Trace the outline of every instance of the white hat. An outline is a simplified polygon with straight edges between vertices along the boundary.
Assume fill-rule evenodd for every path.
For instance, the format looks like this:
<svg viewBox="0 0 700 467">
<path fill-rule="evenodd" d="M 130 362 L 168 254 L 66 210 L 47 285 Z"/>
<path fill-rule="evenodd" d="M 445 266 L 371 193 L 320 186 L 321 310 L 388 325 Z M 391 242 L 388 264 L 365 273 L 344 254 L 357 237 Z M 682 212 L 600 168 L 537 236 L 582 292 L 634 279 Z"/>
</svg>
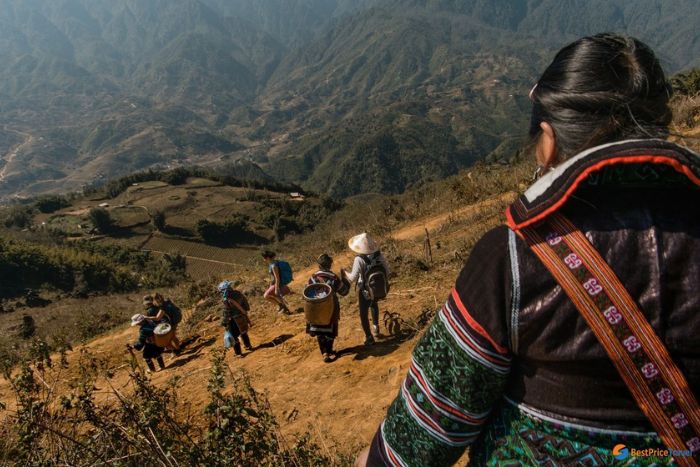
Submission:
<svg viewBox="0 0 700 467">
<path fill-rule="evenodd" d="M 348 241 L 348 245 L 351 250 L 356 253 L 361 254 L 370 254 L 374 253 L 379 250 L 377 243 L 365 233 L 363 233 L 353 237 Z"/>
<path fill-rule="evenodd" d="M 135 326 L 140 324 L 140 323 L 144 321 L 145 317 L 144 315 L 140 314 L 136 314 L 132 316 L 131 321 L 131 326 Z"/>
</svg>

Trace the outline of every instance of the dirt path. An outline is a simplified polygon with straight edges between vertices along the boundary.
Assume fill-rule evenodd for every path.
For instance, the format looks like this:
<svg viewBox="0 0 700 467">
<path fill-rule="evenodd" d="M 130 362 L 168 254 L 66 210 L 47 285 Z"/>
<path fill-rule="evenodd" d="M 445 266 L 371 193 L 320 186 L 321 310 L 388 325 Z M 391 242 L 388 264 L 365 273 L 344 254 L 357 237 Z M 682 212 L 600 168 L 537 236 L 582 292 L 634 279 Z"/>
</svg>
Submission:
<svg viewBox="0 0 700 467">
<path fill-rule="evenodd" d="M 424 238 L 426 228 L 430 233 L 438 230 L 441 226 L 447 223 L 452 219 L 457 220 L 503 202 L 514 199 L 515 193 L 505 193 L 505 194 L 485 200 L 476 204 L 468 205 L 457 210 L 439 214 L 408 225 L 392 233 L 390 236 L 396 240 L 403 240 L 420 239 Z"/>
<path fill-rule="evenodd" d="M 477 213 L 482 210 L 504 202 L 511 201 L 516 197 L 515 193 L 505 193 L 505 194 L 495 197 L 452 211 L 421 219 L 410 223 L 390 233 L 389 237 L 395 240 L 403 241 L 406 240 L 423 240 L 425 236 L 425 230 L 433 234 L 452 219 L 458 220 Z M 342 253 L 338 254 L 334 257 L 334 268 L 338 269 L 343 266 L 346 269 L 351 269 L 354 254 L 348 250 Z M 317 267 L 313 265 L 299 272 L 295 272 L 295 279 L 292 283 L 292 286 L 301 287 L 310 275 L 317 271 Z"/>
</svg>

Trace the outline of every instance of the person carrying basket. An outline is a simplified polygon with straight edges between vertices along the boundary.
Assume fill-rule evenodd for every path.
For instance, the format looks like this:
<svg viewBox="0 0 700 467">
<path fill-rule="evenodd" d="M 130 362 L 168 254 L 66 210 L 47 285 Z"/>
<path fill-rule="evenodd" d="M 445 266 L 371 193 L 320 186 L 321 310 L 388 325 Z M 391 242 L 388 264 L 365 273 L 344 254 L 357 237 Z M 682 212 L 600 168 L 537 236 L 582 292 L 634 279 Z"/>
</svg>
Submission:
<svg viewBox="0 0 700 467">
<path fill-rule="evenodd" d="M 307 321 L 306 330 L 308 334 L 317 338 L 320 351 L 323 357 L 324 362 L 328 363 L 332 361 L 335 353 L 333 349 L 334 341 L 338 334 L 338 325 L 340 317 L 340 306 L 337 294 L 345 295 L 349 290 L 349 283 L 342 281 L 340 277 L 331 270 L 334 259 L 324 252 L 317 260 L 320 269 L 312 275 L 308 281 L 304 296 L 307 297 L 309 287 L 318 284 L 327 284 L 330 288 L 333 311 L 329 323 L 316 323 Z"/>
<path fill-rule="evenodd" d="M 154 337 L 155 324 L 149 320 L 142 314 L 134 314 L 131 319 L 131 326 L 138 326 L 140 327 L 138 340 L 133 344 L 126 343 L 127 348 L 131 353 L 134 349 L 139 350 L 143 350 L 143 357 L 147 365 L 150 372 L 155 372 L 156 369 L 152 359 L 156 360 L 161 370 L 165 370 L 165 364 L 162 357 L 163 348 L 155 344 L 155 335 Z"/>
</svg>

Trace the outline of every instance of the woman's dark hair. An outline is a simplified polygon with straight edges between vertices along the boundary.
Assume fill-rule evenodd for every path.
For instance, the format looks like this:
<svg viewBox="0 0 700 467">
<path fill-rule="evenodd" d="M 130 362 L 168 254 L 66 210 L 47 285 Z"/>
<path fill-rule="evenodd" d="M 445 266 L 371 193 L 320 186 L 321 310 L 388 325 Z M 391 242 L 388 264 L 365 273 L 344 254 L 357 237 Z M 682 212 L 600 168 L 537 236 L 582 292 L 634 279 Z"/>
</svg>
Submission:
<svg viewBox="0 0 700 467">
<path fill-rule="evenodd" d="M 262 257 L 266 259 L 271 259 L 276 257 L 276 253 L 272 251 L 268 250 L 263 250 L 261 253 Z"/>
<path fill-rule="evenodd" d="M 330 269 L 333 263 L 333 258 L 329 255 L 325 253 L 318 257 L 317 262 L 319 266 L 323 268 Z"/>
<path fill-rule="evenodd" d="M 671 119 L 671 113 L 668 103 L 672 91 L 653 51 L 644 43 L 634 38 L 612 34 L 601 34 L 582 38 L 560 50 L 533 89 L 530 96 L 533 102 L 530 131 L 531 137 L 535 138 L 540 132 L 540 123 L 545 121 L 553 127 L 560 159 L 565 159 L 593 146 L 622 139 L 633 138 L 666 137 Z"/>
</svg>

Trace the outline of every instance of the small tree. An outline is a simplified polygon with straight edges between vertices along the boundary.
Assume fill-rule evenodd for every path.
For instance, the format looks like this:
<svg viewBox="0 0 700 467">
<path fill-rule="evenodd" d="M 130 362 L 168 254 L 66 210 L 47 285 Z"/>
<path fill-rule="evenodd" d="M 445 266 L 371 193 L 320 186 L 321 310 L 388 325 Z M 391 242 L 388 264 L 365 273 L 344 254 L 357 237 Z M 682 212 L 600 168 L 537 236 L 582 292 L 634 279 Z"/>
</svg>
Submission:
<svg viewBox="0 0 700 467">
<path fill-rule="evenodd" d="M 33 213 L 31 208 L 27 206 L 14 206 L 6 209 L 4 212 L 0 213 L 4 226 L 10 228 L 10 227 L 25 228 L 31 226 L 33 218 Z"/>
<path fill-rule="evenodd" d="M 70 206 L 70 203 L 66 197 L 57 195 L 49 195 L 38 198 L 35 204 L 36 208 L 43 213 L 52 213 L 60 209 Z"/>
<path fill-rule="evenodd" d="M 156 211 L 152 217 L 152 224 L 155 229 L 162 232 L 166 230 L 166 217 L 163 211 Z"/>
<path fill-rule="evenodd" d="M 29 315 L 23 315 L 22 319 L 22 323 L 20 329 L 20 336 L 24 339 L 28 339 L 34 336 L 36 329 L 35 323 L 33 317 Z"/>
<path fill-rule="evenodd" d="M 114 223 L 109 212 L 103 208 L 94 208 L 89 211 L 89 218 L 95 228 L 101 233 L 105 234 L 110 232 L 114 227 Z"/>
</svg>

